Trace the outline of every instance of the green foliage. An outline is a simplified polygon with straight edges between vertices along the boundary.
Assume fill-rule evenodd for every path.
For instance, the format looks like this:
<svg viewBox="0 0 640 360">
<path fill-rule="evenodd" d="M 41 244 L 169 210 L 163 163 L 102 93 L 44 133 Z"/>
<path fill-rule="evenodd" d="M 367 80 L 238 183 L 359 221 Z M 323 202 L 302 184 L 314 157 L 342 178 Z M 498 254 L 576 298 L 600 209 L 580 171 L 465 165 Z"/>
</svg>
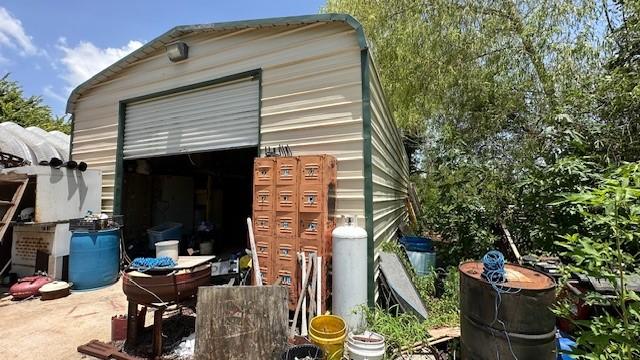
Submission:
<svg viewBox="0 0 640 360">
<path fill-rule="evenodd" d="M 616 1 L 617 5 L 612 13 L 607 12 L 608 18 L 614 17 L 609 22 L 611 36 L 615 42 L 615 54 L 606 61 L 606 73 L 601 77 L 596 85 L 596 97 L 597 113 L 599 117 L 606 120 L 600 141 L 607 146 L 607 155 L 615 162 L 640 160 L 640 64 L 637 55 L 640 50 L 640 1 Z M 615 19 L 616 14 L 623 19 L 616 24 Z"/>
<path fill-rule="evenodd" d="M 412 345 L 417 342 L 423 341 L 429 337 L 427 324 L 419 321 L 415 316 L 404 313 L 394 315 L 378 307 L 371 309 L 365 309 L 365 315 L 369 329 L 384 336 L 385 338 L 388 353 L 391 353 L 394 349 L 398 349 L 407 346 Z"/>
<path fill-rule="evenodd" d="M 629 274 L 638 271 L 640 262 L 635 255 L 640 247 L 640 163 L 629 163 L 616 169 L 602 178 L 594 188 L 587 188 L 581 192 L 563 195 L 563 199 L 555 204 L 569 204 L 572 210 L 583 218 L 583 225 L 578 232 L 566 235 L 557 244 L 566 250 L 562 254 L 573 261 L 564 269 L 569 274 L 577 274 L 605 279 L 614 285 L 614 296 L 604 296 L 596 293 L 590 294 L 588 300 L 589 304 L 596 304 L 612 310 L 596 316 L 592 320 L 578 322 L 579 329 L 577 338 L 578 348 L 576 352 L 578 359 L 600 360 L 609 359 L 631 359 L 640 357 L 640 345 L 637 341 L 640 335 L 640 297 L 633 291 L 626 288 Z M 569 303 L 557 308 L 559 314 L 569 317 L 570 311 Z"/>
<path fill-rule="evenodd" d="M 33 96 L 25 98 L 22 89 L 18 83 L 9 79 L 9 74 L 7 74 L 0 79 L 0 122 L 9 121 L 14 122 L 24 127 L 36 126 L 48 131 L 58 130 L 68 134 L 70 131 L 70 123 L 63 117 L 54 117 L 49 107 L 43 104 L 41 97 Z"/>
<path fill-rule="evenodd" d="M 448 326 L 450 327 L 459 326 L 459 274 L 456 267 L 450 267 L 446 272 L 444 283 L 444 290 L 442 296 L 436 296 L 436 290 L 435 286 L 436 278 L 436 273 L 424 276 L 420 276 L 415 281 L 422 297 L 429 312 L 429 316 L 426 322 L 429 329 Z"/>
<path fill-rule="evenodd" d="M 411 140 L 422 139 L 416 159 L 418 172 L 414 178 L 418 185 L 425 209 L 423 227 L 441 234 L 452 246 L 441 253 L 454 265 L 462 257 L 477 257 L 486 252 L 503 235 L 501 223 L 505 223 L 523 252 L 532 249 L 534 243 L 547 250 L 553 250 L 553 241 L 557 227 L 563 227 L 563 212 L 546 214 L 556 191 L 575 191 L 588 180 L 579 181 L 557 162 L 566 156 L 580 157 L 597 149 L 592 140 L 601 138 L 602 125 L 594 120 L 596 89 L 602 70 L 603 56 L 609 54 L 609 43 L 601 31 L 607 27 L 598 2 L 578 0 L 552 1 L 524 0 L 410 0 L 388 1 L 356 0 L 328 0 L 324 12 L 350 12 L 362 23 L 369 38 L 387 97 L 392 104 L 396 120 Z M 551 178 L 557 174 L 565 178 Z"/>
</svg>

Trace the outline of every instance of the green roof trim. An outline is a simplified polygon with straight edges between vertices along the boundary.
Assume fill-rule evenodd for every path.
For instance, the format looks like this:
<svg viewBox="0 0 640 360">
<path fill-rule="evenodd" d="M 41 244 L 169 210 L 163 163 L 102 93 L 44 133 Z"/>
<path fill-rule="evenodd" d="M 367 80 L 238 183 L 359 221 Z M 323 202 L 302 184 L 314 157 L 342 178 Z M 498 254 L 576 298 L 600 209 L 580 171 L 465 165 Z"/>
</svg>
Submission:
<svg viewBox="0 0 640 360">
<path fill-rule="evenodd" d="M 352 27 L 356 32 L 361 50 L 366 50 L 368 46 L 362 25 L 352 16 L 345 14 L 316 14 L 312 15 L 294 16 L 215 23 L 177 26 L 154 39 L 116 62 L 76 87 L 71 93 L 67 102 L 66 109 L 67 113 L 73 114 L 76 102 L 85 91 L 98 84 L 109 79 L 114 75 L 135 62 L 146 57 L 157 50 L 187 34 L 202 32 L 212 32 L 238 29 L 267 27 L 291 25 L 302 25 L 323 22 L 340 22 L 345 23 Z"/>
<path fill-rule="evenodd" d="M 364 180 L 364 201 L 365 223 L 365 229 L 367 233 L 367 261 L 368 277 L 367 288 L 368 306 L 372 308 L 375 304 L 375 290 L 376 286 L 375 275 L 375 253 L 374 232 L 373 209 L 372 146 L 372 123 L 370 87 L 369 76 L 370 78 L 369 59 L 370 55 L 368 49 L 362 49 L 361 54 L 362 108 L 363 126 L 363 140 Z"/>
</svg>

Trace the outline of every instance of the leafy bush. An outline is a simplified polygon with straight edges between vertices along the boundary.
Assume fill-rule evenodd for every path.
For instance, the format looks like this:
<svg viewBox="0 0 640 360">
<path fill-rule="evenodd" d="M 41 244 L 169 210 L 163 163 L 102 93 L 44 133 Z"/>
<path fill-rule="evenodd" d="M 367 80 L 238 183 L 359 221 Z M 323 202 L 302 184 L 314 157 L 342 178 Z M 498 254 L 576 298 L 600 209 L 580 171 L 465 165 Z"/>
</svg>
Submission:
<svg viewBox="0 0 640 360">
<path fill-rule="evenodd" d="M 606 296 L 591 292 L 587 299 L 588 303 L 605 309 L 590 320 L 577 322 L 578 332 L 576 355 L 578 359 L 600 360 L 627 359 L 640 358 L 640 298 L 636 292 L 627 288 L 629 274 L 638 272 L 640 261 L 636 256 L 640 243 L 640 163 L 629 163 L 616 169 L 599 181 L 598 186 L 576 193 L 562 195 L 563 199 L 555 204 L 569 204 L 574 212 L 582 216 L 584 225 L 578 232 L 565 235 L 556 244 L 565 249 L 563 255 L 572 261 L 565 268 L 566 274 L 578 274 L 607 280 L 614 286 L 614 296 Z M 564 303 L 556 309 L 557 313 L 565 317 L 570 318 L 570 304 Z"/>
</svg>

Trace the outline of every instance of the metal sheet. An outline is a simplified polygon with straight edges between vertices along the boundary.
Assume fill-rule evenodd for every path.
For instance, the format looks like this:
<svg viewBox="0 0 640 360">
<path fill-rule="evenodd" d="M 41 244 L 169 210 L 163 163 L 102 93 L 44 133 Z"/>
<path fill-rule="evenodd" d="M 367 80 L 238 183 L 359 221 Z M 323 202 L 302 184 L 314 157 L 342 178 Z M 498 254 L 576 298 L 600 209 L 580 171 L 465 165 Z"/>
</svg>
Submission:
<svg viewBox="0 0 640 360">
<path fill-rule="evenodd" d="M 295 155 L 326 153 L 335 156 L 338 161 L 338 181 L 336 191 L 336 215 L 364 215 L 362 121 L 362 97 L 360 87 L 360 49 L 356 32 L 352 27 L 340 22 L 322 23 L 286 25 L 234 31 L 215 30 L 191 33 L 179 39 L 190 45 L 190 56 L 187 61 L 175 64 L 168 61 L 164 50 L 146 52 L 143 58 L 104 81 L 94 83 L 90 89 L 85 88 L 74 104 L 73 160 L 88 162 L 90 168 L 103 170 L 103 211 L 112 212 L 115 180 L 115 168 L 118 121 L 118 101 L 215 79 L 255 69 L 262 69 L 260 146 L 275 146 L 288 143 Z"/>
<path fill-rule="evenodd" d="M 427 318 L 427 310 L 420 296 L 412 282 L 409 276 L 397 255 L 393 253 L 380 252 L 380 266 L 381 272 L 389 286 L 400 303 L 401 307 L 406 311 L 414 314 L 423 320 Z"/>
<path fill-rule="evenodd" d="M 259 81 L 249 78 L 244 80 L 150 99 L 126 105 L 124 141 L 124 159 L 131 159 L 245 147 L 258 145 L 259 125 Z"/>
<path fill-rule="evenodd" d="M 406 221 L 407 215 L 405 200 L 408 195 L 409 171 L 409 160 L 404 149 L 401 135 L 396 125 L 391 111 L 387 105 L 374 62 L 369 62 L 369 68 L 371 73 L 369 77 L 370 85 L 370 95 L 372 120 L 372 159 L 374 244 L 377 250 L 385 242 L 393 239 L 400 224 Z"/>
</svg>

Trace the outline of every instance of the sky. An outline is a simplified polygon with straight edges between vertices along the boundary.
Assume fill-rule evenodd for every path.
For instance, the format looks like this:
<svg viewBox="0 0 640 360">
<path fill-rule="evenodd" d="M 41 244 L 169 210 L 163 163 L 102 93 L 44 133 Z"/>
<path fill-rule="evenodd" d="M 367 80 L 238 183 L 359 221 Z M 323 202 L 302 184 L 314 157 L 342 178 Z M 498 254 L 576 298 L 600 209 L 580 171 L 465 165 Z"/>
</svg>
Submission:
<svg viewBox="0 0 640 360">
<path fill-rule="evenodd" d="M 321 0 L 186 0 L 179 1 L 153 0 L 115 0 L 103 1 L 59 0 L 3 0 L 0 4 L 0 76 L 10 72 L 10 78 L 19 82 L 27 96 L 35 95 L 42 96 L 44 103 L 50 106 L 56 115 L 63 115 L 69 93 L 78 85 L 122 57 L 175 26 L 183 25 L 310 14 L 317 13 L 325 1 Z"/>
</svg>

